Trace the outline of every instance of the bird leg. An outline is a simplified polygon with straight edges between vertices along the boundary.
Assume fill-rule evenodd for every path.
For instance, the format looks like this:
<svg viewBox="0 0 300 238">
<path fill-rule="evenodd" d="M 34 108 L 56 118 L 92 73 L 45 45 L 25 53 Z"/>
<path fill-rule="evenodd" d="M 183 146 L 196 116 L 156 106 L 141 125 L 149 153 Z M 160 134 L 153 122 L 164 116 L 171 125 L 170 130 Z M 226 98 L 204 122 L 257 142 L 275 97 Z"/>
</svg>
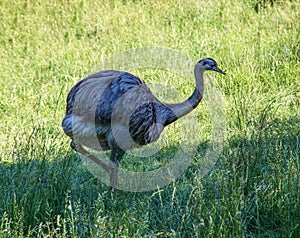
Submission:
<svg viewBox="0 0 300 238">
<path fill-rule="evenodd" d="M 87 151 L 81 146 L 83 145 L 78 145 L 73 142 L 75 141 L 72 141 L 70 145 L 72 149 L 73 149 L 83 155 L 91 160 L 102 167 L 107 173 L 110 173 L 110 169 L 109 165 L 108 165 L 104 162 L 100 160 L 95 156 Z"/>
<path fill-rule="evenodd" d="M 117 188 L 118 184 L 118 170 L 119 162 L 122 158 L 125 152 L 121 149 L 118 147 L 116 147 L 112 149 L 110 157 L 109 165 L 110 183 L 111 187 L 116 188 Z"/>
<path fill-rule="evenodd" d="M 116 188 L 118 184 L 118 177 L 117 179 L 118 171 L 118 164 L 115 163 L 111 161 L 109 161 L 109 169 L 110 181 L 110 185 L 112 188 Z"/>
<path fill-rule="evenodd" d="M 116 148 L 111 151 L 110 159 L 108 164 L 100 160 L 92 154 L 87 151 L 80 145 L 75 144 L 73 140 L 70 145 L 72 149 L 73 149 L 84 156 L 88 158 L 94 162 L 102 167 L 110 176 L 110 186 L 114 188 L 116 188 L 118 184 L 118 180 L 117 178 L 119 161 L 121 160 L 125 152 L 121 149 L 120 148 Z"/>
</svg>

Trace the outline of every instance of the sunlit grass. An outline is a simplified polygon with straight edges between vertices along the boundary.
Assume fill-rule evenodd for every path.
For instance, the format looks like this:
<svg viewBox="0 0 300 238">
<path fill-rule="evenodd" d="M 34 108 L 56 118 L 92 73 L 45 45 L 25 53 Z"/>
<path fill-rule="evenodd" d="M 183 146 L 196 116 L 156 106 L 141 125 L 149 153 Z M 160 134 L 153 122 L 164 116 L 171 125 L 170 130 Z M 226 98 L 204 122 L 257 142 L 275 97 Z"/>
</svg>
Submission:
<svg viewBox="0 0 300 238">
<path fill-rule="evenodd" d="M 295 1 L 153 1 L 26 1 L 4 1 L 0 2 L 0 53 L 1 61 L 0 78 L 0 237 L 46 237 L 105 237 L 109 236 L 136 237 L 146 236 L 165 237 L 297 237 L 300 232 L 300 202 L 299 183 L 300 125 L 299 4 Z M 196 155 L 187 171 L 173 183 L 163 188 L 143 193 L 135 193 L 116 191 L 112 195 L 109 188 L 91 174 L 75 152 L 71 151 L 68 138 L 64 135 L 60 125 L 65 112 L 65 99 L 68 92 L 75 83 L 100 67 L 102 61 L 127 50 L 151 46 L 168 48 L 182 52 L 196 62 L 203 57 L 211 57 L 217 60 L 221 69 L 227 72 L 226 77 L 213 74 L 212 82 L 222 94 L 225 101 L 227 128 L 225 146 L 214 169 L 203 178 L 198 173 L 211 137 L 211 124 L 206 97 L 193 114 L 193 122 L 199 126 L 200 136 L 191 130 L 187 137 L 200 139 Z M 154 93 L 168 102 L 180 101 L 192 94 L 194 82 L 179 75 L 159 69 L 144 68 L 131 71 L 151 86 Z M 134 171 L 146 171 L 159 167 L 170 160 L 178 147 L 180 122 L 166 131 L 162 150 L 150 158 L 142 158 L 128 154 L 124 159 L 123 168 Z"/>
</svg>

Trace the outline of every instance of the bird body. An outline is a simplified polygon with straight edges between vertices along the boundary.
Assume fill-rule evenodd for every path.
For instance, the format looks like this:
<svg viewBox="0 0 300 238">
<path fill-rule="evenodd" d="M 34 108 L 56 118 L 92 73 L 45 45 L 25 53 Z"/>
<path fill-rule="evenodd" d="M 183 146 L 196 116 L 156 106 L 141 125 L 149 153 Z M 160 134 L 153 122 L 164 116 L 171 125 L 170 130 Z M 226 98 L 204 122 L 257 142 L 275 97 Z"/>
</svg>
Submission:
<svg viewBox="0 0 300 238">
<path fill-rule="evenodd" d="M 115 137 L 122 138 L 119 143 L 119 147 L 126 151 L 127 150 L 156 141 L 164 128 L 157 123 L 164 125 L 161 111 L 164 104 L 154 97 L 147 85 L 138 78 L 126 72 L 109 70 L 100 72 L 89 76 L 75 85 L 70 92 L 67 98 L 67 103 L 66 116 L 62 123 L 65 133 L 73 139 L 76 138 L 77 143 L 84 145 L 95 150 L 106 150 L 110 149 L 108 141 L 109 135 L 113 133 Z M 125 140 L 124 136 L 128 130 L 134 140 L 129 139 Z M 92 136 L 96 134 L 98 141 Z"/>
<path fill-rule="evenodd" d="M 126 151 L 156 141 L 165 127 L 191 111 L 198 105 L 202 98 L 204 89 L 203 74 L 205 70 L 213 70 L 225 74 L 224 72 L 219 69 L 215 61 L 209 57 L 198 62 L 194 68 L 194 72 L 196 80 L 196 87 L 192 95 L 185 101 L 181 103 L 169 104 L 164 103 L 158 100 L 144 82 L 137 77 L 129 73 L 115 70 L 107 70 L 92 74 L 77 83 L 70 91 L 67 98 L 66 115 L 62 122 L 62 126 L 65 132 L 72 140 L 71 144 L 72 148 L 85 155 L 97 162 L 97 159 L 87 152 L 82 145 L 95 150 L 111 150 L 110 161 L 110 165 L 100 164 L 111 176 L 111 186 L 116 186 L 116 173 L 119 162 Z"/>
</svg>

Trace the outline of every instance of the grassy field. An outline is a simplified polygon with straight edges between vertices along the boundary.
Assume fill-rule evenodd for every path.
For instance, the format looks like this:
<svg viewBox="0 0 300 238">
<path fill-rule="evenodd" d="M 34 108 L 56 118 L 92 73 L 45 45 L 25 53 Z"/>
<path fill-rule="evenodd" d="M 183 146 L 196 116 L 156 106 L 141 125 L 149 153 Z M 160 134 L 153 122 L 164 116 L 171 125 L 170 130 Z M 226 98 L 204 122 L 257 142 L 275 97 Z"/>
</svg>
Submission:
<svg viewBox="0 0 300 238">
<path fill-rule="evenodd" d="M 216 237 L 300 237 L 300 50 L 300 32 L 299 3 L 295 1 L 224 0 L 216 1 L 117 0 L 99 1 L 70 0 L 52 1 L 14 1 L 2 0 L 0 4 L 0 141 L 0 237 Z M 60 126 L 65 110 L 65 97 L 75 82 L 97 69 L 103 60 L 126 50 L 153 46 L 173 49 L 184 53 L 197 62 L 200 58 L 211 57 L 217 60 L 221 69 L 227 71 L 227 76 L 216 76 L 217 87 L 225 99 L 227 127 L 226 142 L 218 161 L 210 173 L 204 177 L 198 177 L 198 171 L 210 137 L 210 119 L 204 102 L 194 112 L 203 131 L 197 154 L 185 173 L 173 183 L 157 190 L 140 193 L 113 191 L 92 175 L 75 152 L 71 151 L 68 138 L 64 134 Z M 184 99 L 193 91 L 194 82 L 164 71 L 153 69 L 141 69 L 134 71 L 148 83 L 167 83 L 181 92 Z M 167 143 L 160 153 L 166 158 L 176 146 L 172 133 L 165 136 Z M 135 170 L 144 164 L 128 154 L 121 166 Z M 198 136 L 191 131 L 190 137 Z M 130 164 L 130 158 L 137 163 Z M 159 153 L 154 159 L 159 160 Z"/>
</svg>

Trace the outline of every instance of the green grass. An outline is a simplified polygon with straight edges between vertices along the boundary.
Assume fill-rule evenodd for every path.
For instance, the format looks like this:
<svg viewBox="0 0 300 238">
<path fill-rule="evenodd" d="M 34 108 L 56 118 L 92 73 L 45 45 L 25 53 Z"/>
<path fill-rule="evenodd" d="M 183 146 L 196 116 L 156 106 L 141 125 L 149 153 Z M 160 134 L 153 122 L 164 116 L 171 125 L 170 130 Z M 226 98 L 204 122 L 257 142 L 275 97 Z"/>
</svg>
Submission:
<svg viewBox="0 0 300 238">
<path fill-rule="evenodd" d="M 101 1 L 4 1 L 0 1 L 0 55 L 1 59 L 0 82 L 0 237 L 176 237 L 299 237 L 300 231 L 300 68 L 299 48 L 300 44 L 299 5 L 296 1 L 231 1 L 158 1 L 119 0 Z M 160 189 L 141 193 L 116 191 L 112 194 L 109 188 L 92 175 L 82 162 L 77 154 L 71 151 L 68 138 L 64 135 L 60 125 L 65 109 L 65 98 L 74 83 L 98 68 L 103 60 L 126 50 L 150 46 L 163 47 L 180 51 L 196 61 L 208 56 L 216 59 L 221 69 L 227 71 L 228 75 L 223 77 L 217 76 L 217 87 L 224 97 L 226 107 L 227 133 L 225 146 L 216 165 L 208 175 L 201 179 L 197 174 L 210 137 L 210 118 L 204 102 L 194 111 L 202 132 L 198 148 L 198 153 L 186 172 L 173 183 Z M 181 97 L 187 97 L 193 90 L 193 82 L 173 74 L 154 69 L 140 69 L 135 72 L 148 83 L 168 84 L 181 92 Z M 149 166 L 160 166 L 160 157 L 171 155 L 176 147 L 176 132 L 165 137 L 166 147 L 150 161 L 146 158 L 144 164 L 128 154 L 124 159 L 123 166 L 134 171 Z"/>
</svg>

